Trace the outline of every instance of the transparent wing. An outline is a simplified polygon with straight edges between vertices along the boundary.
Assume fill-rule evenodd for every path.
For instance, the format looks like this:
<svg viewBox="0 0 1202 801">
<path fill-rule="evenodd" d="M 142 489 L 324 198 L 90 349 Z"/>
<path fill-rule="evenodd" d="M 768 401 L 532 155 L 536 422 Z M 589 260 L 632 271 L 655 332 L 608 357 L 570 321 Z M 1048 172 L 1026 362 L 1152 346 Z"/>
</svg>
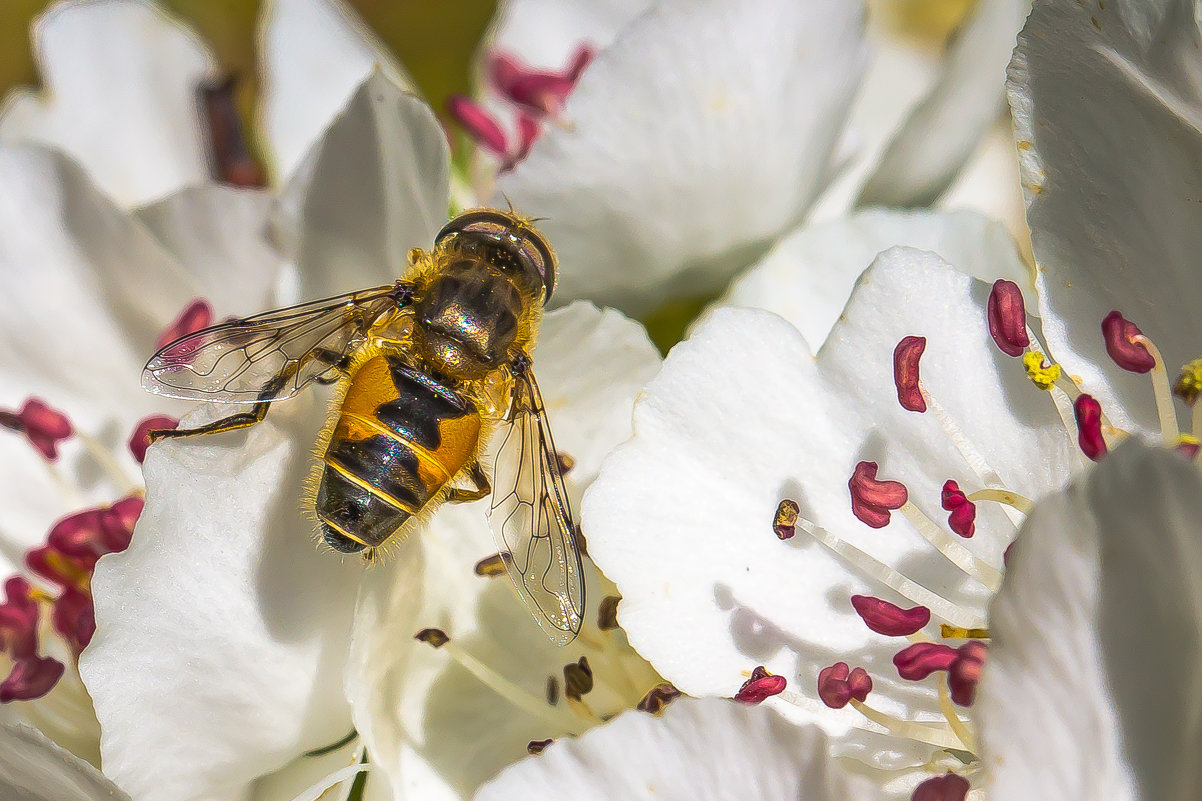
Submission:
<svg viewBox="0 0 1202 801">
<path fill-rule="evenodd" d="M 525 604 L 555 642 L 564 646 L 580 631 L 584 607 L 584 574 L 574 525 L 540 391 L 531 371 L 515 376 L 513 400 L 508 423 L 499 433 L 494 466 L 494 486 L 489 520 L 511 578 Z"/>
<path fill-rule="evenodd" d="M 142 372 L 143 387 L 153 393 L 172 397 L 230 403 L 282 399 L 293 396 L 305 385 L 332 370 L 332 365 L 361 344 L 375 319 L 398 303 L 402 285 L 396 284 L 351 293 L 225 322 L 190 334 L 165 346 L 152 356 Z"/>
</svg>

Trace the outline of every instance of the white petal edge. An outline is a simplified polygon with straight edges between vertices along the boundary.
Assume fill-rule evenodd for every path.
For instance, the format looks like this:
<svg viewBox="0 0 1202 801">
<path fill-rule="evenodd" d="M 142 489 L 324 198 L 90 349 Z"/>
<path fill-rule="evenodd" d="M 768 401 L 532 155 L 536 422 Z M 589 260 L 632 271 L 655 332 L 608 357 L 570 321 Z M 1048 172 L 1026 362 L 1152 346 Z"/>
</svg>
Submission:
<svg viewBox="0 0 1202 801">
<path fill-rule="evenodd" d="M 1191 0 L 1165 0 L 1155 3 L 1123 1 L 1083 5 L 1071 0 L 1038 1 L 1021 36 L 1010 69 L 1009 90 L 1034 251 L 1039 268 L 1041 317 L 1052 354 L 1098 398 L 1110 419 L 1119 427 L 1158 427 L 1148 377 L 1123 372 L 1107 357 L 1099 327 L 1105 315 L 1116 308 L 1136 323 L 1163 353 L 1171 377 L 1178 366 L 1198 357 L 1202 333 L 1202 285 L 1197 280 L 1197 256 L 1202 246 L 1202 102 L 1196 76 L 1202 69 L 1202 41 Z M 1132 159 L 1132 142 L 1148 157 Z"/>
<path fill-rule="evenodd" d="M 760 307 L 780 315 L 800 330 L 813 350 L 820 348 L 843 311 L 859 277 L 882 252 L 894 246 L 906 246 L 933 252 L 964 273 L 986 282 L 1006 278 L 1033 292 L 1031 276 L 1006 231 L 998 224 L 972 212 L 939 212 L 869 209 L 838 220 L 800 227 L 779 241 L 761 261 L 740 275 L 716 305 Z"/>
<path fill-rule="evenodd" d="M 9 801 L 129 801 L 129 797 L 95 768 L 54 744 L 35 729 L 25 726 L 0 724 L 0 794 Z"/>
<path fill-rule="evenodd" d="M 362 83 L 310 153 L 285 192 L 275 219 L 275 236 L 287 251 L 294 252 L 300 276 L 300 300 L 310 300 L 393 282 L 407 269 L 406 255 L 412 247 L 430 248 L 437 230 L 446 222 L 449 199 L 449 150 L 443 130 L 426 103 L 403 90 L 380 70 L 374 70 Z"/>
<path fill-rule="evenodd" d="M 145 465 L 147 502 L 128 550 L 101 559 L 92 584 L 98 631 L 79 663 L 102 726 L 102 754 L 106 772 L 141 801 L 241 800 L 254 780 L 285 765 L 301 753 L 340 740 L 351 728 L 341 680 L 361 565 L 318 550 L 312 525 L 302 514 L 303 487 L 313 467 L 312 447 L 326 415 L 317 398 L 305 397 L 272 409 L 266 421 L 248 430 L 188 440 L 166 440 L 151 446 Z M 187 426 L 229 411 L 227 407 L 184 419 Z"/>
<path fill-rule="evenodd" d="M 945 53 L 940 76 L 928 94 L 909 113 L 861 190 L 857 206 L 881 205 L 907 207 L 930 206 L 948 188 L 998 116 L 1002 107 L 1006 65 L 1014 48 L 1016 36 L 1028 12 L 1031 0 L 995 0 L 978 4 Z"/>
<path fill-rule="evenodd" d="M 797 728 L 766 707 L 751 707 L 717 699 L 681 699 L 670 705 L 660 717 L 632 710 L 576 739 L 555 742 L 540 756 L 529 758 L 503 772 L 476 794 L 473 801 L 499 801 L 516 798 L 550 801 L 567 798 L 589 800 L 654 797 L 666 801 L 715 801 L 719 799 L 754 798 L 763 801 L 865 801 L 872 796 L 868 785 L 845 774 L 830 757 L 825 735 L 815 727 Z"/>
<path fill-rule="evenodd" d="M 541 225 L 561 257 L 559 302 L 585 297 L 638 315 L 681 293 L 697 295 L 720 289 L 732 274 L 758 257 L 776 236 L 798 222 L 828 179 L 831 154 L 864 64 L 863 20 L 858 5 L 838 0 L 750 0 L 694 3 L 687 0 L 667 0 L 636 20 L 590 64 L 567 103 L 568 128 L 549 128 L 518 167 L 500 177 L 493 203 L 503 205 L 507 196 L 521 212 L 549 218 Z"/>
<path fill-rule="evenodd" d="M 86 3 L 58 2 L 34 24 L 34 48 L 45 88 L 40 94 L 25 88 L 10 94 L 0 112 L 0 142 L 36 142 L 59 147 L 78 159 L 106 192 L 125 208 L 139 205 L 208 178 L 207 143 L 203 138 L 196 90 L 216 74 L 215 60 L 194 32 L 151 3 L 140 0 L 102 0 Z"/>
<path fill-rule="evenodd" d="M 398 85 L 409 90 L 413 85 L 407 73 L 360 18 L 340 0 L 267 0 L 262 13 L 259 35 L 263 92 L 259 118 L 268 148 L 268 165 L 276 183 L 284 185 L 292 176 L 302 160 L 361 83 L 377 68 Z"/>
<path fill-rule="evenodd" d="M 990 797 L 1000 800 L 1164 799 L 1170 801 L 1193 799 L 1202 776 L 1197 759 L 1202 728 L 1197 677 L 1202 670 L 1202 547 L 1197 536 L 1197 521 L 1202 515 L 1202 475 L 1178 454 L 1132 441 L 1117 449 L 1079 483 L 1039 504 L 1013 548 L 1006 581 L 991 610 L 992 645 L 975 712 L 993 781 Z"/>
<path fill-rule="evenodd" d="M 136 211 L 136 217 L 176 259 L 194 281 L 203 297 L 213 305 L 217 319 L 254 314 L 272 306 L 283 260 L 282 256 L 271 244 L 266 233 L 272 204 L 271 196 L 266 191 L 219 185 L 206 185 L 188 188 Z"/>
</svg>

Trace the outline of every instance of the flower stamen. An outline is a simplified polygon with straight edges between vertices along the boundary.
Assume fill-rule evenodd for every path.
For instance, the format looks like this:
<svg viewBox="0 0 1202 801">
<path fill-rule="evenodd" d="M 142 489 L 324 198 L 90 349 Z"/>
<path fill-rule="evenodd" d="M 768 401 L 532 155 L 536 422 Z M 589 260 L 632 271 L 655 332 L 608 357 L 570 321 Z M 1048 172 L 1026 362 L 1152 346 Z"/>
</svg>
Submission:
<svg viewBox="0 0 1202 801">
<path fill-rule="evenodd" d="M 863 575 L 887 586 L 899 595 L 931 610 L 932 614 L 954 624 L 970 628 L 984 626 L 984 621 L 973 612 L 963 608 L 928 589 L 891 567 L 875 559 L 863 551 L 831 534 L 823 528 L 803 518 L 799 518 L 798 527 Z"/>
<path fill-rule="evenodd" d="M 901 507 L 900 511 L 915 528 L 937 551 L 958 568 L 994 592 L 1000 587 L 1002 575 L 1001 571 L 985 562 L 970 551 L 932 520 L 914 504 L 908 502 Z"/>
<path fill-rule="evenodd" d="M 549 705 L 544 699 L 536 697 L 512 682 L 466 651 L 439 629 L 423 629 L 414 638 L 431 645 L 446 653 L 454 662 L 491 690 L 525 712 L 573 735 L 581 734 L 583 730 L 574 714 L 559 707 Z"/>
<path fill-rule="evenodd" d="M 1162 436 L 1165 443 L 1171 445 L 1175 444 L 1180 434 L 1179 427 L 1173 403 L 1173 393 L 1163 359 L 1158 349 L 1152 341 L 1142 334 L 1137 334 L 1132 340 L 1147 349 L 1153 360 L 1153 366 L 1150 370 L 1159 421 L 1161 426 Z"/>
</svg>

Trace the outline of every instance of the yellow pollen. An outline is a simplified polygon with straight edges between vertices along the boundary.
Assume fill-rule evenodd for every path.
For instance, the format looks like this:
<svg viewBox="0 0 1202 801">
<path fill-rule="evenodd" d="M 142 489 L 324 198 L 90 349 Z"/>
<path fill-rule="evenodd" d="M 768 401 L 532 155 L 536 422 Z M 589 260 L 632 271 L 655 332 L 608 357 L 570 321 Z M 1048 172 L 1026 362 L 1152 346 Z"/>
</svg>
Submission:
<svg viewBox="0 0 1202 801">
<path fill-rule="evenodd" d="M 1023 355 L 1023 363 L 1029 378 L 1035 386 L 1044 391 L 1049 391 L 1061 375 L 1061 369 L 1059 365 L 1046 363 L 1042 354 L 1033 351 L 1029 351 Z"/>
<path fill-rule="evenodd" d="M 38 587 L 31 587 L 28 596 L 29 599 L 42 604 L 52 604 L 56 600 L 55 596 Z"/>
<path fill-rule="evenodd" d="M 990 630 L 987 628 L 970 628 L 954 626 L 947 624 L 941 624 L 940 631 L 942 639 L 990 639 Z"/>
<path fill-rule="evenodd" d="M 55 551 L 51 550 L 45 556 L 47 564 L 55 570 L 66 577 L 76 588 L 85 593 L 90 590 L 90 575 Z"/>
<path fill-rule="evenodd" d="M 1189 434 L 1180 434 L 1177 439 L 1176 445 L 1202 446 L 1202 439 L 1196 436 Z"/>
<path fill-rule="evenodd" d="M 1181 399 L 1188 405 L 1193 406 L 1199 395 L 1202 395 L 1202 358 L 1190 362 L 1182 367 L 1173 390 L 1174 394 Z"/>
</svg>

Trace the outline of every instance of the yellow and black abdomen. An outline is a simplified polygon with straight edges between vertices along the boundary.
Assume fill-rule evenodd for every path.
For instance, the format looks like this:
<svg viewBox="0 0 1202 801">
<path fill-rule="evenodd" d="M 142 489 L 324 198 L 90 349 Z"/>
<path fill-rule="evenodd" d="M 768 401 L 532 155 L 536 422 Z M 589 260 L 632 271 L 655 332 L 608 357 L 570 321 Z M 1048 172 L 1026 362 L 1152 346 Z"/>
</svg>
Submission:
<svg viewBox="0 0 1202 801">
<path fill-rule="evenodd" d="M 366 361 L 356 370 L 341 406 L 339 418 L 323 458 L 324 468 L 316 499 L 316 510 L 327 543 L 341 552 L 355 552 L 380 545 L 440 493 L 442 489 L 476 454 L 482 426 L 481 416 L 469 401 L 429 376 L 411 368 L 395 355 L 376 355 Z"/>
</svg>

